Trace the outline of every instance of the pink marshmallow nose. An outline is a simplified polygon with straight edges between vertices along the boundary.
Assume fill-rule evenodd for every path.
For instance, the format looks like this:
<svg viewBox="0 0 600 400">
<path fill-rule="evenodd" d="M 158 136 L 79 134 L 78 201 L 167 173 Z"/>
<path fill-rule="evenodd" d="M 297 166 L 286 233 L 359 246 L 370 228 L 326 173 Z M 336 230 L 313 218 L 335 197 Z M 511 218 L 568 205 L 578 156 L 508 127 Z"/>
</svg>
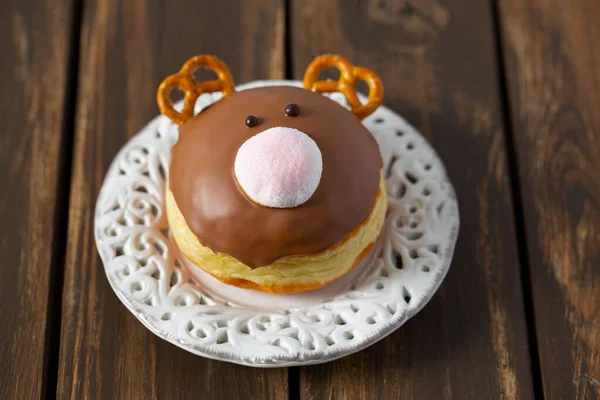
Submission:
<svg viewBox="0 0 600 400">
<path fill-rule="evenodd" d="M 235 160 L 234 171 L 239 185 L 251 200 L 261 205 L 276 208 L 289 208 L 298 206 L 306 202 L 315 192 L 320 182 L 322 171 L 322 155 L 315 141 L 303 132 L 296 129 L 285 127 L 272 127 L 248 139 L 239 149 Z"/>
</svg>

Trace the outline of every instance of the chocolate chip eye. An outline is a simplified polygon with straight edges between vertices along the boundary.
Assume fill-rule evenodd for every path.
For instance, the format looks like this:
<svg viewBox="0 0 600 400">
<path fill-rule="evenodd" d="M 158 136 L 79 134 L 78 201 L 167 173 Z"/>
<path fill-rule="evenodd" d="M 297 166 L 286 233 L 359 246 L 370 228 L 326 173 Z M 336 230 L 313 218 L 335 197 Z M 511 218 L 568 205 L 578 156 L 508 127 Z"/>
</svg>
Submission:
<svg viewBox="0 0 600 400">
<path fill-rule="evenodd" d="M 253 127 L 257 126 L 259 121 L 258 122 L 258 118 L 253 115 L 249 115 L 248 117 L 247 115 L 245 122 L 246 126 L 250 128 Z"/>
<path fill-rule="evenodd" d="M 289 117 L 294 117 L 298 116 L 300 112 L 300 108 L 297 104 L 291 103 L 292 104 L 288 104 L 285 108 L 285 115 Z"/>
</svg>

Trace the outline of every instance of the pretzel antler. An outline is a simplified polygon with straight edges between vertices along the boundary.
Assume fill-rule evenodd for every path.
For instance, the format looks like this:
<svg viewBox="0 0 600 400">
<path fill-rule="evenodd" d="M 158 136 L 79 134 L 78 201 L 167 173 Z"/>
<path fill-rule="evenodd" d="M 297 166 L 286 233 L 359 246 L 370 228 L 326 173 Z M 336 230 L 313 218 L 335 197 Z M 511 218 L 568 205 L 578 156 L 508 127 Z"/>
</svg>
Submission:
<svg viewBox="0 0 600 400">
<path fill-rule="evenodd" d="M 194 115 L 194 108 L 197 98 L 203 93 L 208 93 L 222 91 L 224 97 L 230 95 L 234 90 L 234 84 L 229 70 L 225 64 L 219 58 L 209 55 L 198 55 L 187 61 L 182 67 L 178 73 L 168 76 L 160 85 L 157 94 L 157 100 L 161 113 L 166 116 L 175 123 L 179 125 L 183 124 Z M 218 79 L 204 82 L 197 82 L 193 76 L 195 71 L 201 67 L 211 69 L 217 74 Z M 172 100 L 170 98 L 170 91 L 176 87 L 184 92 L 184 104 L 182 112 L 175 110 Z"/>
<path fill-rule="evenodd" d="M 372 71 L 365 68 L 354 66 L 341 56 L 332 54 L 325 54 L 314 59 L 308 67 L 305 73 L 303 83 L 305 89 L 317 92 L 339 92 L 343 93 L 351 108 L 352 113 L 361 120 L 371 114 L 383 101 L 383 86 L 378 76 Z M 369 85 L 369 95 L 367 104 L 362 105 L 356 93 L 355 84 L 358 80 L 363 80 Z M 329 80 L 323 81 L 317 81 L 319 74 L 325 68 L 335 66 L 340 72 L 340 78 L 336 81 Z"/>
</svg>

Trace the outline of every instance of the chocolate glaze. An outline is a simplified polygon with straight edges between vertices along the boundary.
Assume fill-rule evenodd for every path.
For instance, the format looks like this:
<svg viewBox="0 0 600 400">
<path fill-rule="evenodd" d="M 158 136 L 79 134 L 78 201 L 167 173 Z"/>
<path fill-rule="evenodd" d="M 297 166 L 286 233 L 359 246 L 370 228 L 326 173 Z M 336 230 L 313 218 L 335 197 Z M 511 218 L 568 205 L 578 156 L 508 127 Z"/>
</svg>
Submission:
<svg viewBox="0 0 600 400">
<path fill-rule="evenodd" d="M 252 268 L 268 265 L 285 256 L 316 254 L 328 249 L 368 218 L 377 195 L 382 161 L 377 144 L 370 133 L 355 116 L 335 102 L 319 94 L 295 87 L 268 87 L 237 92 L 221 100 L 180 127 L 179 140 L 173 148 L 169 182 L 176 202 L 189 227 L 202 244 L 217 252 L 227 253 Z M 234 161 L 239 147 L 250 137 L 276 125 L 290 127 L 303 131 L 315 141 L 321 150 L 323 159 L 323 172 L 320 184 L 313 196 L 305 203 L 295 208 L 277 209 L 256 205 L 246 197 L 238 185 L 233 172 Z M 282 111 L 290 103 L 296 103 L 303 111 L 294 118 L 286 117 Z M 255 115 L 261 123 L 252 128 L 246 127 L 245 120 L 248 115 Z"/>
</svg>

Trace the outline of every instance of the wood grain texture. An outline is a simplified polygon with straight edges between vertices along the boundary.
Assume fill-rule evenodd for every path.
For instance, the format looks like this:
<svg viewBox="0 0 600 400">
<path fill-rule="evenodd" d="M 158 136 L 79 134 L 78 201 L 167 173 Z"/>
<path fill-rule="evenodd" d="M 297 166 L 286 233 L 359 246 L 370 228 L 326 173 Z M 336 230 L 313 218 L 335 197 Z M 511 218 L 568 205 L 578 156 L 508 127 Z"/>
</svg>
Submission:
<svg viewBox="0 0 600 400">
<path fill-rule="evenodd" d="M 93 211 L 97 195 L 110 162 L 122 145 L 158 113 L 155 97 L 157 86 L 163 78 L 179 69 L 190 56 L 202 53 L 217 54 L 228 64 L 237 83 L 260 78 L 282 78 L 284 68 L 284 15 L 281 3 L 267 0 L 254 2 L 251 6 L 242 1 L 202 2 L 196 0 L 164 2 L 144 1 L 88 0 L 85 7 L 82 31 L 71 203 L 68 235 L 69 239 L 64 282 L 63 313 L 58 391 L 58 398 L 205 399 L 287 399 L 287 369 L 253 369 L 194 356 L 154 336 L 119 302 L 109 285 L 95 247 L 93 236 Z"/>
<path fill-rule="evenodd" d="M 324 52 L 340 53 L 359 65 L 375 70 L 380 74 L 386 89 L 385 104 L 404 116 L 428 138 L 440 154 L 457 191 L 461 213 L 461 230 L 452 267 L 440 290 L 426 308 L 397 332 L 371 348 L 349 357 L 321 366 L 301 368 L 301 396 L 306 399 L 392 399 L 405 398 L 428 399 L 453 398 L 533 398 L 533 392 L 511 197 L 506 158 L 505 138 L 498 87 L 497 62 L 494 51 L 493 16 L 490 3 L 483 1 L 407 1 L 399 2 L 372 0 L 353 2 L 312 0 L 294 3 L 291 16 L 294 76 L 300 78 L 311 59 Z"/>
<path fill-rule="evenodd" d="M 525 228 L 531 267 L 531 276 L 537 337 L 545 399 L 599 399 L 600 395 L 600 177 L 600 31 L 597 20 L 600 15 L 600 3 L 594 1 L 508 0 L 499 2 L 511 113 L 520 174 Z"/>
<path fill-rule="evenodd" d="M 0 399 L 39 398 L 43 396 L 48 360 L 48 341 L 51 321 L 49 302 L 53 295 L 51 287 L 52 277 L 57 267 L 56 258 L 58 247 L 57 237 L 62 234 L 57 227 L 57 210 L 67 205 L 58 203 L 68 182 L 61 182 L 61 157 L 64 141 L 64 118 L 72 13 L 73 8 L 71 0 L 21 1 L 0 1 L 0 48 L 2 52 L 0 67 L 0 86 L 2 90 L 0 101 L 0 113 L 2 120 L 0 131 L 0 213 L 2 220 L 0 227 L 0 336 L 0 358 L 2 366 L 0 373 Z"/>
</svg>

